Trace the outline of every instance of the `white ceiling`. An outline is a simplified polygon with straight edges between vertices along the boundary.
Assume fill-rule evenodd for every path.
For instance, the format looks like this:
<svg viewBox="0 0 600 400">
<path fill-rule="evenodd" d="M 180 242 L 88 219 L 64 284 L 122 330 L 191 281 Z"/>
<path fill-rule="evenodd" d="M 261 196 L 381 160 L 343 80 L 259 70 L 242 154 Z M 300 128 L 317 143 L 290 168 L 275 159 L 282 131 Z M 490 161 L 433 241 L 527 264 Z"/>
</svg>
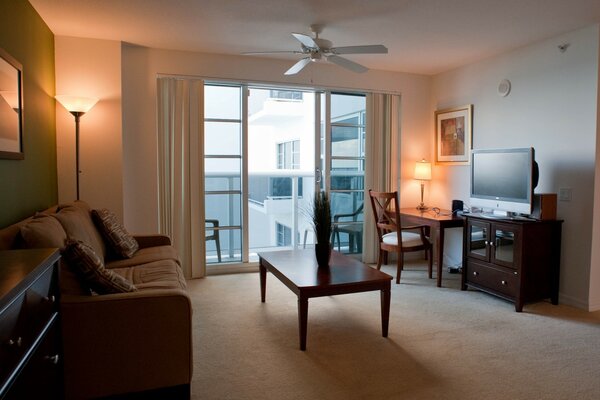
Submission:
<svg viewBox="0 0 600 400">
<path fill-rule="evenodd" d="M 388 55 L 350 55 L 346 57 L 370 68 L 424 74 L 435 74 L 569 31 L 600 22 L 600 0 L 118 0 L 28 0 L 56 35 L 116 40 L 149 47 L 223 54 L 238 54 L 251 51 L 298 50 L 300 45 L 289 33 L 296 32 L 310 34 L 310 24 L 324 24 L 321 37 L 332 41 L 335 46 L 370 44 L 384 44 L 390 50 Z M 289 58 L 291 63 L 300 56 L 286 55 L 278 58 Z"/>
</svg>

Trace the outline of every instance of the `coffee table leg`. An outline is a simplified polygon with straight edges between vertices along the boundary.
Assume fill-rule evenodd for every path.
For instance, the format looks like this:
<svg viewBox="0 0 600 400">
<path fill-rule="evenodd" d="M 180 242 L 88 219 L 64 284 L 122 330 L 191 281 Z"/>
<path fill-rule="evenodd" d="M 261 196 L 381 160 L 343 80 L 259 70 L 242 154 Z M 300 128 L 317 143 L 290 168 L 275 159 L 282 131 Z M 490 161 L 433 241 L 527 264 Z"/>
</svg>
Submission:
<svg viewBox="0 0 600 400">
<path fill-rule="evenodd" d="M 381 290 L 380 296 L 381 300 L 381 307 L 382 329 L 382 336 L 387 338 L 388 334 L 390 306 L 391 295 L 390 292 L 390 286 L 389 281 L 387 287 Z"/>
<path fill-rule="evenodd" d="M 308 301 L 308 298 L 300 296 L 298 298 L 298 305 L 299 327 L 300 350 L 304 351 L 306 350 L 307 328 Z"/>
<path fill-rule="evenodd" d="M 262 265 L 262 261 L 259 265 L 260 284 L 261 296 L 261 302 L 265 303 L 266 291 L 266 268 Z"/>
</svg>

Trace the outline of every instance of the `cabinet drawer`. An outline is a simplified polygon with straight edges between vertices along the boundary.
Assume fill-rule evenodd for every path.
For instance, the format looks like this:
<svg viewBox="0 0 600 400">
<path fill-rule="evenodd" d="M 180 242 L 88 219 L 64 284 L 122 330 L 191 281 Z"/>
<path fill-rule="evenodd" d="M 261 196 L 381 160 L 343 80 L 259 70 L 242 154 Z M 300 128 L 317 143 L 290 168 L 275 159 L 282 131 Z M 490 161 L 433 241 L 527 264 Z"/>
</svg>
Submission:
<svg viewBox="0 0 600 400">
<path fill-rule="evenodd" d="M 517 296 L 518 292 L 519 280 L 514 271 L 506 271 L 496 268 L 469 261 L 467 264 L 467 273 L 466 280 L 468 284 L 472 284 L 478 287 L 496 292 L 514 298 Z"/>
<path fill-rule="evenodd" d="M 47 328 L 33 355 L 11 387 L 4 400 L 31 399 L 60 399 L 62 396 L 62 381 L 61 377 L 62 363 L 60 344 L 59 327 L 55 316 L 52 322 Z"/>
<path fill-rule="evenodd" d="M 0 383 L 4 383 L 26 354 L 49 321 L 58 311 L 58 296 L 57 273 L 56 266 L 45 270 L 26 290 L 16 297 L 0 314 Z"/>
</svg>

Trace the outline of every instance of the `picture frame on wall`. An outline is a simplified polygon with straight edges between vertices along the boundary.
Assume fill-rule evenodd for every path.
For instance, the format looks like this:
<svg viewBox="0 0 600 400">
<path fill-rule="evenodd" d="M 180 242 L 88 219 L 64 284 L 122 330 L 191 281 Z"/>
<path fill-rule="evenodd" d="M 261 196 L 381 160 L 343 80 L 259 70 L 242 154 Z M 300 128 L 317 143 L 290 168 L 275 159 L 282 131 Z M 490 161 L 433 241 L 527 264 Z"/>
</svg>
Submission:
<svg viewBox="0 0 600 400">
<path fill-rule="evenodd" d="M 461 165 L 468 165 L 470 161 L 470 151 L 472 147 L 472 104 L 468 104 L 463 106 L 435 111 L 435 121 L 436 127 L 435 132 L 436 154 L 436 163 L 440 164 Z"/>
<path fill-rule="evenodd" d="M 22 65 L 9 54 L 0 47 L 0 159 L 14 159 L 19 160 L 24 159 L 23 144 L 22 138 L 23 132 L 23 119 L 22 112 L 23 108 L 22 81 Z"/>
</svg>

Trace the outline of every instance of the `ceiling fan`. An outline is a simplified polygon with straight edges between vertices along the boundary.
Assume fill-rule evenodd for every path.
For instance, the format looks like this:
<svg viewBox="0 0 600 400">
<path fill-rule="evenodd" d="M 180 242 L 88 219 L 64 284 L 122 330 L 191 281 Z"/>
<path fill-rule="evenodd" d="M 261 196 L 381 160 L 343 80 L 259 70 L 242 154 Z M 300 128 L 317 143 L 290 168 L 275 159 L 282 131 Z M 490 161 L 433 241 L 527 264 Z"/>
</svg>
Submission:
<svg viewBox="0 0 600 400">
<path fill-rule="evenodd" d="M 369 68 L 343 57 L 338 56 L 341 54 L 388 54 L 388 49 L 383 45 L 364 45 L 354 46 L 332 47 L 332 42 L 318 37 L 323 27 L 319 25 L 311 25 L 310 28 L 315 37 L 299 33 L 292 33 L 292 36 L 300 42 L 301 50 L 254 52 L 242 53 L 246 55 L 267 54 L 279 54 L 283 53 L 300 54 L 306 55 L 283 74 L 288 75 L 293 75 L 298 73 L 311 62 L 320 61 L 323 57 L 328 61 L 354 72 L 361 73 L 366 72 Z"/>
</svg>

